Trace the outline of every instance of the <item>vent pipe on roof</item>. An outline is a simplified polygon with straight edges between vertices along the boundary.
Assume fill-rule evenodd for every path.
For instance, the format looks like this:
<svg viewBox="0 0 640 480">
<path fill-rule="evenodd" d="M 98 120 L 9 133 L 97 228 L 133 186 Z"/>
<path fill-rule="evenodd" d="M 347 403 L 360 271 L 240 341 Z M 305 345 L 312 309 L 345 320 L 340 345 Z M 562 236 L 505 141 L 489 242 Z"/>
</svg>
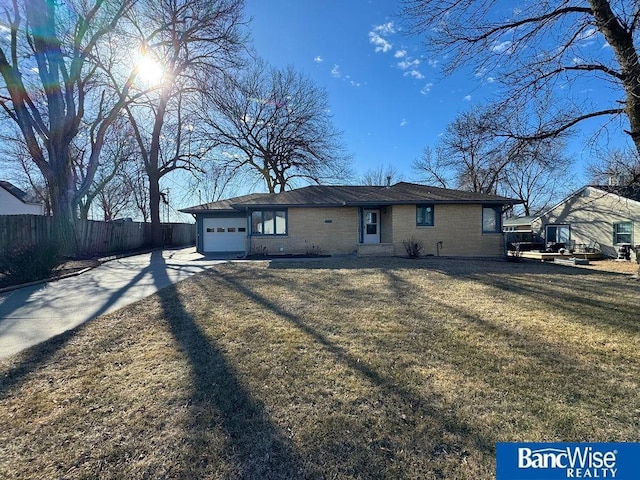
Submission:
<svg viewBox="0 0 640 480">
<path fill-rule="evenodd" d="M 387 181 L 386 188 L 390 188 L 391 186 L 391 180 L 392 176 L 391 175 L 387 175 L 386 178 Z"/>
</svg>

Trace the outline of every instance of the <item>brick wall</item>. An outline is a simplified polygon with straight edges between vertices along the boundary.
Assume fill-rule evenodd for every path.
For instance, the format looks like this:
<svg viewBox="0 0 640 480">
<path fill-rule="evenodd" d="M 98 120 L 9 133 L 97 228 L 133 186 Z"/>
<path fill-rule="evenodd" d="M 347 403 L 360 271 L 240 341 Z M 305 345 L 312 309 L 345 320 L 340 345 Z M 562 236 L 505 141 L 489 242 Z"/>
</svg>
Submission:
<svg viewBox="0 0 640 480">
<path fill-rule="evenodd" d="M 436 204 L 434 208 L 434 227 L 416 227 L 416 205 L 401 205 L 393 206 L 393 222 L 394 228 L 393 239 L 395 255 L 406 255 L 403 241 L 412 237 L 423 242 L 425 249 L 424 253 L 436 255 L 438 251 L 436 244 L 441 241 L 442 245 L 438 253 L 443 256 L 502 256 L 504 252 L 503 234 L 482 234 L 482 205 L 442 205 Z"/>
<path fill-rule="evenodd" d="M 422 241 L 425 247 L 425 254 L 437 254 L 436 243 L 442 241 L 440 256 L 502 256 L 504 252 L 503 234 L 482 234 L 482 205 L 436 205 L 434 212 L 434 227 L 416 227 L 416 205 L 397 205 L 386 209 L 381 213 L 382 243 L 393 243 L 393 254 L 402 256 L 406 254 L 402 241 L 413 237 Z M 255 236 L 250 239 L 252 253 L 265 251 L 270 254 L 295 254 L 306 253 L 319 249 L 320 253 L 333 254 L 356 254 L 358 242 L 358 209 L 354 207 L 346 208 L 288 208 L 288 236 Z"/>
<path fill-rule="evenodd" d="M 331 254 L 350 254 L 356 252 L 358 241 L 358 208 L 288 208 L 288 236 L 255 236 L 251 238 L 251 252 L 262 252 L 264 247 L 269 254 L 294 254 L 307 253 L 319 248 L 320 253 Z"/>
</svg>

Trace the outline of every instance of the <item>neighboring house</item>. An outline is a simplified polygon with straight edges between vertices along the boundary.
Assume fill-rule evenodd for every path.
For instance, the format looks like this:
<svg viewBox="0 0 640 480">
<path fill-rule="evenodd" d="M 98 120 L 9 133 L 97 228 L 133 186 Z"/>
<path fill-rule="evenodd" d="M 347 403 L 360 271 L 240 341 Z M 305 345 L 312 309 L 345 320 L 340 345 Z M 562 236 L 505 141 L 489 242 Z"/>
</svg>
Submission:
<svg viewBox="0 0 640 480">
<path fill-rule="evenodd" d="M 557 205 L 537 216 L 505 220 L 504 227 L 509 236 L 527 231 L 533 235 L 542 237 L 547 244 L 564 244 L 573 249 L 599 249 L 606 257 L 618 257 L 620 246 L 634 246 L 640 243 L 640 189 L 629 187 L 603 186 L 585 186 L 570 195 Z"/>
<path fill-rule="evenodd" d="M 36 200 L 32 197 L 7 181 L 0 181 L 0 215 L 22 215 L 26 214 L 37 215 L 44 215 L 44 205 Z"/>
<path fill-rule="evenodd" d="M 413 239 L 423 242 L 425 254 L 453 256 L 501 256 L 505 254 L 502 230 L 502 212 L 504 207 L 520 201 L 503 197 L 452 190 L 402 182 L 388 186 L 310 186 L 275 194 L 251 194 L 180 210 L 195 215 L 197 224 L 197 250 L 202 253 L 219 252 L 286 254 L 322 253 L 327 254 L 390 255 L 406 255 L 403 241 Z"/>
</svg>

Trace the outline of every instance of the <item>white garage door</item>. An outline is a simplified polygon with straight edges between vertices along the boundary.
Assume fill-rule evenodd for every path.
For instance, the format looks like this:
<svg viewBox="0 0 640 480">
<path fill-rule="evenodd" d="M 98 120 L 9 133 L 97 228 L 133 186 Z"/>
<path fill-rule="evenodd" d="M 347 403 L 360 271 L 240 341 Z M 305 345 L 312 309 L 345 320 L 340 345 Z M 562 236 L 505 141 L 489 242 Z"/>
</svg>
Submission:
<svg viewBox="0 0 640 480">
<path fill-rule="evenodd" d="M 207 218 L 203 219 L 203 250 L 206 252 L 237 252 L 244 251 L 245 247 L 245 239 L 247 235 L 247 220 L 244 218 Z"/>
</svg>

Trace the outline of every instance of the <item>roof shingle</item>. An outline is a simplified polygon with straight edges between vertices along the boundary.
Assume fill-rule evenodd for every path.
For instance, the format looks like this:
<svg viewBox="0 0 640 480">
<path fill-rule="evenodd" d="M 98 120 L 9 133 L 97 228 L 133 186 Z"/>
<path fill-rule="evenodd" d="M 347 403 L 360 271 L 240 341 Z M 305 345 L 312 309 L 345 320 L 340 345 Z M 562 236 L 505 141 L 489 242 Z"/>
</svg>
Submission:
<svg viewBox="0 0 640 480">
<path fill-rule="evenodd" d="M 337 186 L 313 185 L 280 193 L 252 194 L 188 208 L 180 211 L 188 213 L 195 213 L 208 211 L 241 210 L 248 208 L 287 207 L 324 207 L 347 206 L 381 206 L 397 204 L 435 203 L 512 204 L 519 203 L 519 201 L 501 196 L 441 188 L 405 182 L 401 182 L 388 187 L 382 186 Z"/>
</svg>

